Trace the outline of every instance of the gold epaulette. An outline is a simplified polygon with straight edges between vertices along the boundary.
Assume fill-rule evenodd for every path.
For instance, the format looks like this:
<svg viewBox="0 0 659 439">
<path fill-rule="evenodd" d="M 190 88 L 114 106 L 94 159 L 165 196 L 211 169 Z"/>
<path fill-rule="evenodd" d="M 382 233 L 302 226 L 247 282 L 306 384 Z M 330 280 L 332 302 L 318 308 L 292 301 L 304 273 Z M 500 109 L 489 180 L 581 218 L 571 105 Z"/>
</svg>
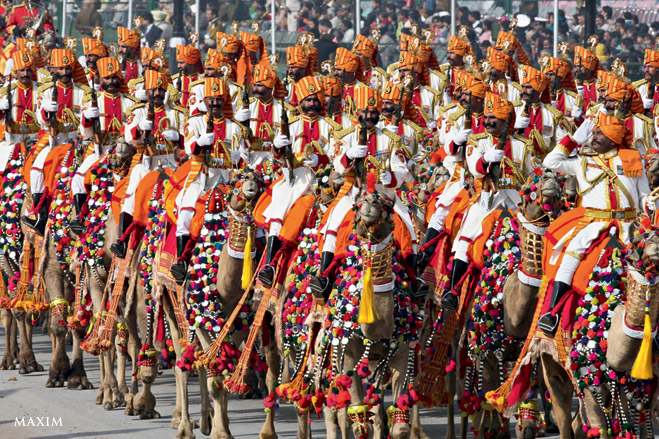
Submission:
<svg viewBox="0 0 659 439">
<path fill-rule="evenodd" d="M 641 80 L 636 81 L 632 83 L 633 86 L 638 89 L 639 87 L 648 83 L 649 82 L 645 79 L 641 79 Z"/>
<path fill-rule="evenodd" d="M 289 103 L 288 102 L 284 102 L 285 108 L 286 106 L 286 111 L 291 112 L 297 111 L 296 110 L 296 108 Z"/>
<path fill-rule="evenodd" d="M 178 73 L 172 76 L 172 81 L 179 78 L 180 77 L 180 73 Z"/>
<path fill-rule="evenodd" d="M 92 89 L 87 85 L 80 83 L 75 83 L 75 85 L 79 88 L 85 93 L 91 93 Z"/>
<path fill-rule="evenodd" d="M 86 91 L 83 95 L 82 99 L 81 100 L 81 104 L 83 105 L 87 103 L 92 100 L 92 95 L 91 91 Z"/>
<path fill-rule="evenodd" d="M 653 119 L 649 117 L 644 114 L 639 113 L 634 115 L 644 122 L 652 125 L 653 123 Z"/>
<path fill-rule="evenodd" d="M 40 85 L 37 90 L 38 96 L 42 96 L 44 91 L 54 86 L 54 82 L 50 81 L 51 82 L 45 82 Z"/>
<path fill-rule="evenodd" d="M 555 120 L 559 120 L 563 118 L 564 116 L 564 114 L 559 110 L 552 106 L 548 104 L 544 107 L 557 119 Z"/>
<path fill-rule="evenodd" d="M 440 96 L 441 94 L 441 92 L 429 86 L 425 86 L 424 88 L 432 93 L 436 96 Z"/>
<path fill-rule="evenodd" d="M 171 104 L 170 103 L 169 107 L 174 110 L 183 113 L 185 117 L 187 117 L 189 113 L 189 112 L 186 108 Z"/>
<path fill-rule="evenodd" d="M 511 103 L 515 107 L 525 106 L 527 104 L 521 99 Z"/>
<path fill-rule="evenodd" d="M 140 108 L 145 107 L 146 107 L 146 104 L 142 102 L 140 102 L 136 104 L 127 108 L 125 112 L 127 114 L 131 113 Z"/>
<path fill-rule="evenodd" d="M 189 87 L 190 91 L 194 86 L 205 83 L 203 78 L 198 80 L 197 80 L 190 83 L 188 87 Z"/>
<path fill-rule="evenodd" d="M 418 135 L 423 135 L 424 131 L 424 128 L 423 128 L 414 122 L 409 120 L 404 122 L 411 127 L 417 134 Z"/>
<path fill-rule="evenodd" d="M 477 134 L 473 134 L 469 135 L 468 140 L 469 143 L 476 144 L 481 140 L 485 139 L 489 137 L 489 133 L 481 133 Z"/>
<path fill-rule="evenodd" d="M 447 119 L 451 123 L 455 123 L 461 117 L 467 113 L 466 109 L 462 107 L 460 107 L 460 108 L 450 114 Z"/>
<path fill-rule="evenodd" d="M 249 98 L 249 103 L 251 104 L 255 102 L 256 100 L 256 98 L 252 97 Z"/>
<path fill-rule="evenodd" d="M 294 117 L 289 117 L 289 125 L 296 122 L 300 119 L 299 116 L 292 116 Z"/>
<path fill-rule="evenodd" d="M 385 129 L 381 131 L 394 142 L 402 145 L 402 141 L 400 136 L 391 132 L 388 130 Z"/>
<path fill-rule="evenodd" d="M 172 84 L 168 85 L 169 97 L 170 102 L 177 102 L 179 99 L 179 95 L 178 91 Z"/>
<path fill-rule="evenodd" d="M 374 67 L 374 71 L 375 70 L 385 77 L 386 80 L 388 80 L 391 75 L 387 72 L 381 68 L 379 67 Z"/>
<path fill-rule="evenodd" d="M 340 130 L 334 132 L 334 138 L 337 140 L 343 139 L 346 136 L 355 131 L 355 127 L 354 126 L 350 126 L 350 127 Z"/>
<path fill-rule="evenodd" d="M 324 118 L 325 120 L 331 127 L 334 131 L 335 132 L 343 129 L 342 125 L 339 124 L 334 120 L 330 117 L 328 116 Z"/>
<path fill-rule="evenodd" d="M 522 87 L 519 83 L 512 81 L 510 83 L 511 87 L 512 86 L 517 89 L 517 90 L 521 92 L 522 88 Z"/>
<path fill-rule="evenodd" d="M 399 64 L 398 62 L 390 64 L 387 68 L 387 72 L 391 75 L 398 69 Z"/>
<path fill-rule="evenodd" d="M 45 68 L 41 68 L 37 71 L 39 72 L 46 77 L 51 77 L 51 73 Z"/>
<path fill-rule="evenodd" d="M 524 144 L 528 146 L 532 146 L 533 144 L 533 140 L 522 136 L 517 134 L 513 134 L 513 138 L 524 143 Z"/>
<path fill-rule="evenodd" d="M 7 96 L 7 88 L 5 85 L 4 87 L 0 87 L 0 96 Z M 11 86 L 11 90 L 15 90 L 17 86 L 18 85 L 14 82 L 12 82 Z"/>
<path fill-rule="evenodd" d="M 134 89 L 136 88 L 137 84 L 144 82 L 146 80 L 143 78 L 136 78 L 129 80 L 128 85 L 129 88 Z"/>
<path fill-rule="evenodd" d="M 438 117 L 442 117 L 444 113 L 450 110 L 458 105 L 456 102 L 452 102 L 448 104 L 440 107 L 438 109 L 438 113 L 439 113 Z"/>
<path fill-rule="evenodd" d="M 124 97 L 135 103 L 137 103 L 141 102 L 140 100 L 127 93 L 126 93 L 122 95 Z"/>
<path fill-rule="evenodd" d="M 579 95 L 575 92 L 571 91 L 567 90 L 569 91 L 566 91 L 566 94 L 570 96 L 576 100 Z"/>
</svg>

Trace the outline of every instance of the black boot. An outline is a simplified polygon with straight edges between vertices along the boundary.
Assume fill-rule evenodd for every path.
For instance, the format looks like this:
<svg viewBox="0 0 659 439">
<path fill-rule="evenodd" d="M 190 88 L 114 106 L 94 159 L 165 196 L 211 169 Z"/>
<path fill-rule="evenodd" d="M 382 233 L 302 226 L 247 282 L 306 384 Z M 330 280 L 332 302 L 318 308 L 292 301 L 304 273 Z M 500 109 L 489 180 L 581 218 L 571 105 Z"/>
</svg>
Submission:
<svg viewBox="0 0 659 439">
<path fill-rule="evenodd" d="M 470 264 L 459 259 L 454 259 L 451 275 L 450 284 L 450 290 L 443 295 L 442 300 L 442 306 L 446 309 L 454 312 L 458 310 L 459 304 L 459 293 L 455 291 L 455 287 L 465 274 Z"/>
<path fill-rule="evenodd" d="M 416 298 L 420 298 L 424 297 L 429 293 L 429 287 L 418 275 L 412 286 L 412 297 Z M 418 254 L 410 254 L 405 258 L 405 262 L 410 269 L 414 274 L 418 273 Z"/>
<path fill-rule="evenodd" d="M 118 239 L 111 245 L 110 249 L 114 255 L 121 259 L 125 258 L 127 250 L 127 245 L 128 243 L 121 240 L 121 237 L 132 223 L 133 219 L 132 215 L 125 212 L 121 212 L 120 216 L 119 231 L 120 235 Z"/>
<path fill-rule="evenodd" d="M 539 318 L 537 326 L 547 335 L 553 336 L 556 333 L 558 321 L 558 317 L 552 314 L 552 310 L 565 294 L 570 290 L 571 286 L 560 281 L 555 281 L 553 287 L 553 288 L 550 306 L 550 311 Z"/>
<path fill-rule="evenodd" d="M 321 258 L 321 263 L 319 272 L 317 276 L 313 276 L 310 280 L 309 286 L 318 304 L 322 306 L 326 303 L 331 292 L 331 284 L 328 277 L 322 275 L 328 269 L 332 262 L 334 257 L 334 252 L 324 251 Z"/>
<path fill-rule="evenodd" d="M 84 222 L 80 216 L 85 202 L 87 201 L 87 194 L 85 193 L 74 195 L 74 202 L 76 209 L 78 215 L 71 221 L 70 226 L 71 231 L 78 236 L 82 235 L 85 230 Z"/>
<path fill-rule="evenodd" d="M 436 249 L 436 245 L 431 245 L 418 255 L 417 262 L 417 274 L 423 273 Z M 439 231 L 432 228 L 428 228 L 423 241 L 422 246 L 432 240 L 441 233 Z"/>
<path fill-rule="evenodd" d="M 186 278 L 188 267 L 188 260 L 182 260 L 181 257 L 190 239 L 189 235 L 176 236 L 177 244 L 177 255 L 178 261 L 171 267 L 170 271 L 175 280 L 178 285 L 183 285 Z"/>
<path fill-rule="evenodd" d="M 282 241 L 278 237 L 274 236 L 268 236 L 268 244 L 266 250 L 266 259 L 264 267 L 258 272 L 258 277 L 264 287 L 271 288 L 274 282 L 275 268 L 271 264 L 273 258 L 282 246 Z"/>
<path fill-rule="evenodd" d="M 41 206 L 39 210 L 35 219 L 32 219 L 25 215 L 22 218 L 23 222 L 29 227 L 35 231 L 38 235 L 43 236 L 45 231 L 45 227 L 47 222 L 48 212 L 48 207 L 45 201 Z M 35 193 L 32 195 L 33 199 L 33 206 L 37 206 L 39 203 L 43 194 L 41 193 Z"/>
</svg>

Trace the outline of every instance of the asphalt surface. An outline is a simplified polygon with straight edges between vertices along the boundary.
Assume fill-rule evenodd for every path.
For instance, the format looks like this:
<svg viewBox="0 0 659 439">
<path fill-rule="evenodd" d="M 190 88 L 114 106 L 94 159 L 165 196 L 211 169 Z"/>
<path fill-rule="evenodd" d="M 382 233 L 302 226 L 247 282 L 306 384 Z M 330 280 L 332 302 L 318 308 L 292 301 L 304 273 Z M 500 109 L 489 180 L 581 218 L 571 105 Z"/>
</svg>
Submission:
<svg viewBox="0 0 659 439">
<path fill-rule="evenodd" d="M 0 439 L 21 439 L 44 438 L 55 439 L 82 438 L 128 438 L 155 439 L 174 438 L 176 433 L 170 426 L 171 418 L 175 404 L 175 380 L 173 370 L 166 370 L 158 378 L 152 389 L 157 401 L 156 409 L 162 415 L 160 419 L 145 420 L 124 415 L 122 407 L 108 411 L 94 404 L 100 377 L 98 360 L 90 355 L 85 354 L 85 366 L 89 380 L 96 388 L 92 390 L 69 390 L 65 388 L 46 388 L 47 372 L 51 357 L 51 347 L 50 338 L 35 327 L 34 347 L 37 360 L 46 371 L 21 376 L 17 370 L 0 371 Z M 257 438 L 265 416 L 261 399 L 251 400 L 242 400 L 232 395 L 229 401 L 229 414 L 231 431 L 235 438 Z M 420 414 L 425 431 L 432 438 L 444 438 L 446 431 L 446 410 L 424 410 Z M 283 403 L 276 413 L 276 427 L 279 438 L 295 438 L 297 425 L 294 407 Z M 200 412 L 200 400 L 197 377 L 191 377 L 189 386 L 190 402 L 190 412 L 193 419 L 198 420 Z M 323 420 L 314 418 L 312 422 L 312 434 L 314 438 L 326 438 Z M 4 328 L 0 328 L 0 358 L 4 355 L 5 345 Z M 206 437 L 196 428 L 195 435 L 199 438 Z M 456 416 L 456 425 L 459 434 L 459 420 Z M 391 398 L 387 397 L 387 404 L 391 404 Z"/>
</svg>

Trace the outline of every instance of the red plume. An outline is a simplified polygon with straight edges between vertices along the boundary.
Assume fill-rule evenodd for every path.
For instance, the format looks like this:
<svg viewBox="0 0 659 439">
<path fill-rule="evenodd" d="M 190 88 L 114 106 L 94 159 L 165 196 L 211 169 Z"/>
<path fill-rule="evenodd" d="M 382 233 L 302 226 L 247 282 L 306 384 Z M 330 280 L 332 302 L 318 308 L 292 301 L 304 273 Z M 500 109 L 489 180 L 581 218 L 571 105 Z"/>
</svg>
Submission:
<svg viewBox="0 0 659 439">
<path fill-rule="evenodd" d="M 374 193 L 375 191 L 375 186 L 377 178 L 377 177 L 376 173 L 372 172 L 371 172 L 367 174 L 367 189 L 368 193 Z"/>
</svg>

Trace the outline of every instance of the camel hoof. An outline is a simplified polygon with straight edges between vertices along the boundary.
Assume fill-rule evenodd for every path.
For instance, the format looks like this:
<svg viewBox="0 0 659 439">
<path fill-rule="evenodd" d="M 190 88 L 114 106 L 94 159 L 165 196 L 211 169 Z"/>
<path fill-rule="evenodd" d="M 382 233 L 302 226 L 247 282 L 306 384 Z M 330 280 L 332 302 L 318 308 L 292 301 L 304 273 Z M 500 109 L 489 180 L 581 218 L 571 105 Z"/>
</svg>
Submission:
<svg viewBox="0 0 659 439">
<path fill-rule="evenodd" d="M 259 439 L 277 439 L 278 437 L 276 433 L 274 432 L 270 432 L 272 433 L 260 433 L 259 435 Z"/>
<path fill-rule="evenodd" d="M 176 436 L 174 437 L 177 439 L 195 439 L 195 436 L 191 428 L 190 430 L 184 428 L 182 431 L 178 431 Z"/>
<path fill-rule="evenodd" d="M 527 427 L 523 429 L 523 438 L 526 439 L 535 439 L 536 437 L 536 432 L 535 428 Z"/>
<path fill-rule="evenodd" d="M 25 367 L 20 367 L 19 370 L 19 374 L 23 374 L 21 375 L 27 374 L 29 373 L 27 368 Z"/>
<path fill-rule="evenodd" d="M 95 405 L 101 405 L 103 402 L 103 393 L 102 389 L 99 389 L 99 394 L 97 397 L 95 401 Z"/>
<path fill-rule="evenodd" d="M 93 389 L 93 385 L 88 381 L 87 377 L 83 376 L 79 376 L 75 377 L 70 377 L 67 384 L 68 389 L 73 390 L 86 390 Z"/>
<path fill-rule="evenodd" d="M 46 387 L 50 388 L 59 387 L 63 387 L 64 385 L 64 381 L 60 379 L 54 379 L 50 378 L 47 380 Z"/>
<path fill-rule="evenodd" d="M 109 402 L 105 402 L 102 404 L 104 409 L 108 411 L 113 409 L 114 408 L 112 402 L 108 401 Z"/>
<path fill-rule="evenodd" d="M 156 411 L 154 410 L 150 412 L 144 412 L 139 414 L 140 419 L 158 419 L 162 416 Z"/>
<path fill-rule="evenodd" d="M 202 415 L 199 422 L 199 427 L 202 434 L 207 436 L 210 435 L 212 428 L 212 414 L 210 413 L 205 413 L 207 414 L 202 414 Z"/>
</svg>

